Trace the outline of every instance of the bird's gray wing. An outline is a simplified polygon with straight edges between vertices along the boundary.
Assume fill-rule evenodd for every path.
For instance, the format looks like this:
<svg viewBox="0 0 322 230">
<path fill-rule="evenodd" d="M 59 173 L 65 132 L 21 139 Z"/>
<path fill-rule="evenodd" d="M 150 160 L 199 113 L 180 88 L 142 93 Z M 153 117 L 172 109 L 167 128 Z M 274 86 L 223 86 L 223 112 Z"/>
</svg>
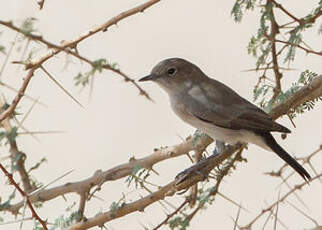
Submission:
<svg viewBox="0 0 322 230">
<path fill-rule="evenodd" d="M 208 78 L 208 82 L 201 83 L 190 90 L 186 99 L 190 103 L 185 103 L 187 111 L 188 112 L 199 119 L 217 126 L 237 130 L 242 129 L 251 130 L 259 132 L 264 131 L 275 131 L 289 133 L 290 130 L 274 121 L 269 115 L 259 108 L 245 99 L 241 97 L 231 89 L 225 85 L 213 79 Z"/>
</svg>

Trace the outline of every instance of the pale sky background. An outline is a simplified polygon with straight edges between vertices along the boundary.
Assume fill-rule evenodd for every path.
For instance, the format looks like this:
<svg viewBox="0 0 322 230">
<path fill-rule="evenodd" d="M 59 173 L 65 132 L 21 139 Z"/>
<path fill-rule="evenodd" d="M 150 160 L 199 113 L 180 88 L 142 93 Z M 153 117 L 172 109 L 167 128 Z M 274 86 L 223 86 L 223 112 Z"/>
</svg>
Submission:
<svg viewBox="0 0 322 230">
<path fill-rule="evenodd" d="M 31 166 L 44 156 L 49 161 L 34 173 L 37 179 L 45 184 L 72 169 L 75 171 L 52 186 L 55 186 L 89 177 L 98 169 L 105 170 L 128 161 L 133 155 L 137 158 L 149 155 L 155 147 L 168 146 L 181 142 L 180 136 L 184 138 L 194 132 L 193 128 L 179 120 L 170 109 L 167 96 L 159 87 L 151 83 L 141 84 L 157 103 L 152 103 L 138 95 L 138 91 L 132 85 L 123 82 L 119 76 L 106 71 L 96 76 L 93 95 L 89 101 L 88 88 L 79 93 L 79 87 L 75 87 L 73 79 L 79 72 L 90 70 L 87 65 L 76 60 L 65 69 L 66 54 L 61 54 L 44 65 L 86 108 L 79 107 L 50 81 L 41 71 L 37 71 L 26 93 L 45 103 L 48 107 L 37 106 L 24 124 L 31 131 L 64 130 L 65 134 L 39 135 L 40 143 L 28 136 L 17 137 L 19 148 L 27 154 L 27 166 Z M 246 48 L 250 38 L 257 31 L 258 19 L 255 13 L 248 13 L 240 24 L 235 23 L 230 14 L 234 1 L 193 0 L 173 1 L 162 1 L 145 12 L 126 19 L 104 33 L 99 33 L 81 43 L 78 48 L 80 53 L 92 60 L 102 58 L 119 63 L 121 70 L 136 80 L 148 74 L 154 65 L 161 60 L 170 57 L 180 57 L 190 60 L 199 66 L 210 76 L 227 84 L 247 99 L 251 101 L 253 88 L 259 74 L 241 71 L 254 67 L 255 59 L 248 55 Z M 1 0 L 0 17 L 3 21 L 12 19 L 16 25 L 28 17 L 37 17 L 36 26 L 45 39 L 57 43 L 75 38 L 95 25 L 101 24 L 121 11 L 129 9 L 144 1 L 108 1 L 46 0 L 43 10 L 39 11 L 36 1 L 12 0 L 8 1 Z M 226 178 L 221 187 L 221 191 L 237 202 L 241 202 L 251 213 L 242 212 L 240 218 L 242 224 L 248 223 L 261 209 L 266 207 L 264 201 L 271 202 L 277 199 L 279 180 L 263 175 L 264 172 L 279 168 L 283 163 L 277 156 L 255 146 L 251 145 L 244 155 L 248 159 L 248 163 L 238 164 L 238 168 L 231 176 Z M 313 152 L 322 142 L 321 103 L 315 110 L 298 117 L 295 121 L 296 130 L 286 118 L 278 121 L 293 131 L 285 141 L 278 139 L 290 153 L 299 156 Z M 230 216 L 236 216 L 237 207 L 218 197 L 214 204 L 194 218 L 189 229 L 233 229 L 233 223 Z M 127 189 L 123 179 L 116 182 L 105 183 L 98 196 L 106 201 L 93 200 L 87 203 L 85 216 L 91 217 L 101 210 L 107 211 L 111 203 L 130 191 L 129 198 L 138 199 L 138 194 L 147 195 L 143 190 Z M 159 203 L 155 203 L 146 209 L 144 213 L 135 213 L 106 224 L 112 229 L 143 229 L 142 225 L 152 228 L 166 217 Z M 310 210 L 304 207 L 292 196 L 291 201 L 322 224 L 321 196 L 322 192 L 321 184 L 315 182 L 298 193 L 305 201 Z M 192 164 L 183 156 L 176 159 L 165 161 L 154 167 L 161 175 L 151 177 L 154 183 L 163 185 L 174 178 L 176 174 Z M 298 79 L 299 73 L 306 69 L 321 73 L 321 56 L 307 56 L 299 50 L 298 57 L 292 67 L 299 70 L 285 73 L 282 83 L 285 85 Z M 66 207 L 79 200 L 77 195 L 66 195 L 67 202 L 61 197 L 44 204 L 45 208 L 39 210 L 40 217 L 52 220 L 63 214 Z M 299 214 L 289 205 L 280 205 L 279 211 L 282 221 L 292 229 L 308 229 L 313 227 L 312 223 Z M 1 80 L 19 89 L 24 74 L 20 67 L 9 64 L 6 69 Z M 282 1 L 298 16 L 305 16 L 318 1 Z M 317 29 L 313 29 L 307 40 L 311 46 L 317 50 L 322 50 L 321 36 L 317 36 Z M 5 31 L 0 38 L 0 44 L 6 44 L 14 39 L 15 33 Z M 27 111 L 33 102 L 25 99 L 19 104 L 19 111 Z M 1 196 L 8 190 L 1 175 Z M 0 229 L 18 229 L 18 224 L 0 226 Z M 182 201 L 182 196 L 176 196 L 168 200 L 175 204 Z M 10 61 L 19 59 L 22 54 L 17 54 L 17 45 Z M 313 160 L 319 173 L 321 157 Z M 0 148 L 0 158 L 8 154 L 5 148 Z M 292 182 L 303 182 L 299 176 L 293 176 Z M 31 225 L 26 223 L 23 229 L 31 229 Z M 282 187 L 281 194 L 286 192 L 288 188 Z M 12 216 L 8 215 L 6 221 L 12 220 Z M 15 95 L 4 90 L 6 95 Z M 261 225 L 256 225 L 254 229 L 260 229 Z M 41 50 L 36 55 L 41 55 Z"/>
</svg>

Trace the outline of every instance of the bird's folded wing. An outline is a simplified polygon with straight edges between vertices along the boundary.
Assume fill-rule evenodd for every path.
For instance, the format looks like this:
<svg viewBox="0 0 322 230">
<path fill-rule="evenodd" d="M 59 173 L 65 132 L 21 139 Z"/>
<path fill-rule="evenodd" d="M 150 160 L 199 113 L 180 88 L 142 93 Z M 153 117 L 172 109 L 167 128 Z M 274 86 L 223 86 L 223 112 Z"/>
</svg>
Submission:
<svg viewBox="0 0 322 230">
<path fill-rule="evenodd" d="M 196 90 L 188 96 L 189 103 L 186 103 L 187 112 L 201 120 L 224 128 L 235 129 L 235 130 L 242 129 L 251 130 L 259 132 L 264 131 L 275 131 L 289 133 L 290 130 L 274 121 L 269 115 L 259 108 L 245 99 L 241 97 L 230 88 L 216 81 L 215 87 L 211 87 L 208 83 L 206 87 L 200 87 L 201 90 Z"/>
</svg>

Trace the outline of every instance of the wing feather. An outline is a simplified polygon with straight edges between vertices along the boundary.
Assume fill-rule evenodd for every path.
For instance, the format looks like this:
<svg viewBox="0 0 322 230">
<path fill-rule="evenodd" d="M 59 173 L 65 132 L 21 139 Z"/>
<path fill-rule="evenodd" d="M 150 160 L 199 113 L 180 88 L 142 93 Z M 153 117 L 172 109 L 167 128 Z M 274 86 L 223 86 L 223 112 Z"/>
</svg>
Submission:
<svg viewBox="0 0 322 230">
<path fill-rule="evenodd" d="M 288 133 L 290 132 L 290 130 L 274 121 L 270 116 L 261 109 L 240 96 L 234 91 L 225 85 L 213 79 L 208 78 L 208 82 L 204 82 L 194 87 L 195 88 L 188 93 L 186 106 L 187 112 L 188 112 L 201 120 L 218 126 L 237 130 L 241 129 L 257 131 L 274 131 Z"/>
</svg>

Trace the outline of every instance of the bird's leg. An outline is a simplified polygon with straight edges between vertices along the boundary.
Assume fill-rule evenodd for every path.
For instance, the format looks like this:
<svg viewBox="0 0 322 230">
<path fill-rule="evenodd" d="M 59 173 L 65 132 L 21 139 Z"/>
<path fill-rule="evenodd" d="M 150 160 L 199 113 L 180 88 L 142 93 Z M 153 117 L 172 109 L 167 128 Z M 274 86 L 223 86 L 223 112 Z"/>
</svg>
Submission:
<svg viewBox="0 0 322 230">
<path fill-rule="evenodd" d="M 214 150 L 213 151 L 213 155 L 217 155 L 221 153 L 225 150 L 226 147 L 225 142 L 224 142 L 217 140 L 216 141 L 216 145 Z"/>
<path fill-rule="evenodd" d="M 208 174 L 204 172 L 204 167 L 208 159 L 209 158 L 204 158 L 206 159 L 202 159 L 197 163 L 181 172 L 176 176 L 176 180 L 177 180 L 176 184 L 178 184 L 185 180 L 186 179 L 190 176 L 194 174 L 197 174 L 201 176 L 203 181 L 204 180 L 207 178 Z M 214 156 L 213 154 L 212 156 Z"/>
<path fill-rule="evenodd" d="M 216 140 L 216 146 L 213 152 L 213 155 L 212 155 L 207 158 L 203 159 L 194 165 L 188 168 L 181 172 L 176 176 L 177 182 L 177 184 L 179 184 L 190 176 L 194 174 L 197 174 L 201 176 L 203 181 L 204 180 L 208 177 L 209 172 L 208 172 L 204 170 L 206 165 L 207 165 L 207 161 L 211 158 L 217 157 L 217 156 L 225 151 L 227 147 L 225 143 L 225 142 L 220 141 Z"/>
</svg>

